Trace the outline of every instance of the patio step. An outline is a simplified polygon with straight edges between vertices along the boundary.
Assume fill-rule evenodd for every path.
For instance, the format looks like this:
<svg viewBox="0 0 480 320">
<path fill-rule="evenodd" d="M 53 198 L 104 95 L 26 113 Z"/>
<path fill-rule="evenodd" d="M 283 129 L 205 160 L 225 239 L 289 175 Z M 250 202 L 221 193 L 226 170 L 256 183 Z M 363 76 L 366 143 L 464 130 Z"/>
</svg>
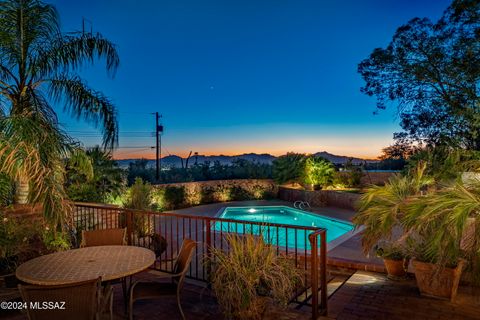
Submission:
<svg viewBox="0 0 480 320">
<path fill-rule="evenodd" d="M 339 289 L 347 282 L 350 277 L 351 276 L 341 275 L 336 275 L 331 281 L 327 283 L 327 299 L 329 298 Z"/>
<path fill-rule="evenodd" d="M 341 274 L 337 275 L 330 274 L 327 278 L 327 300 L 331 296 L 346 282 L 347 282 L 351 275 L 345 275 Z M 296 309 L 300 309 L 306 305 L 311 304 L 312 294 L 312 288 L 310 287 L 304 292 L 298 296 L 299 300 L 298 302 L 293 302 L 289 305 Z"/>
</svg>

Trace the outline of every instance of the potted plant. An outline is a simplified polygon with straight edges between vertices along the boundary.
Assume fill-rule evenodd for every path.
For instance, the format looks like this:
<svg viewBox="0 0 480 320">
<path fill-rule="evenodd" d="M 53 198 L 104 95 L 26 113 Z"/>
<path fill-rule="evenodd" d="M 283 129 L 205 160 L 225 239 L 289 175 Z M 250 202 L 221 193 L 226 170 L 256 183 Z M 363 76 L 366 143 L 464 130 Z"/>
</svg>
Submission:
<svg viewBox="0 0 480 320">
<path fill-rule="evenodd" d="M 414 243 L 412 254 L 417 283 L 422 294 L 454 300 L 463 268 L 467 267 L 475 282 L 480 282 L 480 234 L 478 228 L 470 229 L 473 220 L 473 225 L 478 226 L 480 222 L 480 182 L 475 182 L 464 184 L 461 180 L 430 193 L 413 198 L 406 208 L 406 214 L 403 220 L 403 227 L 409 231 L 410 242 Z"/>
<path fill-rule="evenodd" d="M 409 262 L 408 256 L 405 252 L 404 248 L 400 245 L 388 242 L 383 242 L 375 246 L 375 252 L 377 256 L 383 259 L 387 274 L 390 279 L 396 280 L 400 280 L 405 278 Z"/>
<path fill-rule="evenodd" d="M 230 234 L 225 237 L 229 248 L 227 252 L 214 248 L 210 260 L 212 268 L 211 278 L 212 286 L 221 307 L 228 318 L 241 319 L 261 319 L 269 303 L 286 306 L 294 293 L 296 287 L 302 284 L 302 273 L 287 256 L 277 255 L 275 248 L 264 243 L 262 238 L 254 235 L 244 235 Z"/>
<path fill-rule="evenodd" d="M 417 246 L 415 250 L 411 253 L 415 256 L 411 263 L 414 269 L 415 278 L 420 292 L 424 296 L 447 299 L 453 301 L 455 300 L 462 273 L 464 267 L 465 261 L 459 257 L 449 262 L 442 262 L 437 258 L 432 259 L 429 253 L 430 247 L 427 241 Z"/>
<path fill-rule="evenodd" d="M 365 254 L 369 255 L 372 249 L 376 245 L 383 241 L 395 242 L 395 237 L 399 238 L 404 232 L 401 221 L 404 215 L 404 207 L 412 196 L 419 195 L 425 188 L 433 183 L 434 180 L 424 174 L 426 167 L 426 163 L 420 163 L 417 167 L 411 170 L 405 175 L 395 175 L 383 186 L 371 186 L 361 197 L 358 204 L 358 213 L 354 216 L 353 221 L 357 227 L 363 226 L 362 239 L 362 246 Z"/>
</svg>

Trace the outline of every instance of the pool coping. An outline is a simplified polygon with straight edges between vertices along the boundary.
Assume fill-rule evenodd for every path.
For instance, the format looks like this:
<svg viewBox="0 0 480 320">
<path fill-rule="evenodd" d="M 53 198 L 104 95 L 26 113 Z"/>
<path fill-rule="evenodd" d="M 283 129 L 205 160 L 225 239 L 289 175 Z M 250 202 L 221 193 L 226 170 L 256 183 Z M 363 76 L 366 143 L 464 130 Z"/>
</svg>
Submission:
<svg viewBox="0 0 480 320">
<path fill-rule="evenodd" d="M 329 220 L 335 221 L 352 225 L 354 229 L 327 243 L 327 253 L 356 235 L 364 230 L 365 226 L 355 227 L 351 222 L 323 215 L 319 213 L 312 211 L 307 211 L 285 205 L 264 206 L 258 205 L 260 206 L 222 206 L 213 217 L 217 218 L 221 218 L 222 214 L 226 208 L 237 208 L 260 207 L 286 207 L 305 212 L 311 214 L 317 215 Z"/>
</svg>

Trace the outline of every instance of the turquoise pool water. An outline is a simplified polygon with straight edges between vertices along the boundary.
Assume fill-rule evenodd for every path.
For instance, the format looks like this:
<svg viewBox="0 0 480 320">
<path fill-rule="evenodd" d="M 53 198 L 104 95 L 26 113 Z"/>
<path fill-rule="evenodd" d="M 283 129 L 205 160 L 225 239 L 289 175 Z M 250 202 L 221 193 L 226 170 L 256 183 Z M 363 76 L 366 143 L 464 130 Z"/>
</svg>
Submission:
<svg viewBox="0 0 480 320">
<path fill-rule="evenodd" d="M 285 206 L 253 206 L 251 207 L 225 207 L 219 216 L 220 218 L 259 223 L 269 223 L 319 228 L 325 228 L 327 231 L 327 243 L 355 229 L 352 224 L 347 222 L 335 220 L 328 217 Z M 215 231 L 243 233 L 251 233 L 257 235 L 261 235 L 269 243 L 284 247 L 304 249 L 310 249 L 310 245 L 308 239 L 308 235 L 313 232 L 309 230 L 305 231 L 282 227 L 259 225 L 258 224 L 217 222 L 215 225 Z"/>
</svg>

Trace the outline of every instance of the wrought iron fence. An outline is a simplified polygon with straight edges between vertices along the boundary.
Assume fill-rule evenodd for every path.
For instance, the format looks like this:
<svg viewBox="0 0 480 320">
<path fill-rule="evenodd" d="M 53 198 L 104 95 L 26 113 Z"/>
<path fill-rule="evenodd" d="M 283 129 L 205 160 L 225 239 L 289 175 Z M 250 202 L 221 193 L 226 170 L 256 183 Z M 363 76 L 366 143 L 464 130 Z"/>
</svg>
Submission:
<svg viewBox="0 0 480 320">
<path fill-rule="evenodd" d="M 224 236 L 229 233 L 246 234 L 262 237 L 265 242 L 275 246 L 277 253 L 292 259 L 297 268 L 303 270 L 304 278 L 304 285 L 297 289 L 291 301 L 298 308 L 308 306 L 312 308 L 312 318 L 316 319 L 320 314 L 326 314 L 327 305 L 326 242 L 326 230 L 313 227 L 306 227 L 280 224 L 244 221 L 203 216 L 133 210 L 104 205 L 75 203 L 74 222 L 79 236 L 82 230 L 92 230 L 114 228 L 127 228 L 127 239 L 129 244 L 149 248 L 155 251 L 158 258 L 152 267 L 158 270 L 167 271 L 173 267 L 173 259 L 178 253 L 183 239 L 192 239 L 198 243 L 195 254 L 190 266 L 188 277 L 200 281 L 208 282 L 210 273 L 209 264 L 204 262 L 210 256 L 212 248 L 223 250 L 229 250 Z"/>
</svg>

